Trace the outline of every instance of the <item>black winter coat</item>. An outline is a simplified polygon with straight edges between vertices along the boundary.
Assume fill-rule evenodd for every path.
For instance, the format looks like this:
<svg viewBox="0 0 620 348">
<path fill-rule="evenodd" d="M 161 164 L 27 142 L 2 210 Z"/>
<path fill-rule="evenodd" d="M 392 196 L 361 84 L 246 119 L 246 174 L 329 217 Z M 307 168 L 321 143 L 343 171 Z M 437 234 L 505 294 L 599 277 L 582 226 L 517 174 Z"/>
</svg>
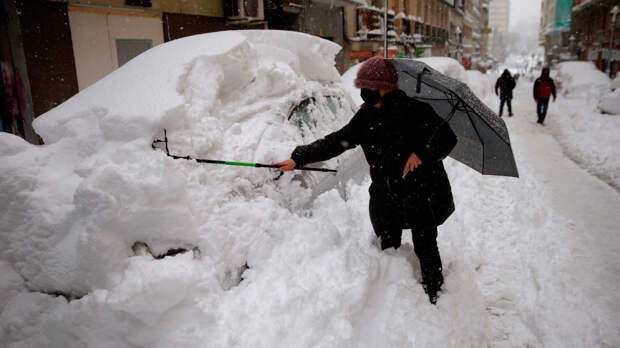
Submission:
<svg viewBox="0 0 620 348">
<path fill-rule="evenodd" d="M 508 73 L 504 73 L 496 80 L 495 91 L 497 95 L 499 88 L 500 94 L 500 99 L 513 99 L 513 90 L 516 85 L 514 78 Z"/>
<path fill-rule="evenodd" d="M 299 166 L 332 158 L 351 148 L 361 145 L 369 166 L 372 183 L 370 189 L 371 203 L 371 219 L 375 228 L 380 221 L 388 221 L 403 228 L 437 226 L 443 223 L 455 209 L 450 185 L 442 161 L 451 151 L 457 143 L 457 139 L 447 122 L 437 115 L 430 105 L 410 98 L 400 89 L 384 95 L 382 109 L 365 106 L 360 109 L 346 126 L 308 145 L 298 146 L 294 151 L 291 157 Z M 403 178 L 401 174 L 412 151 L 421 159 L 422 164 Z"/>
</svg>

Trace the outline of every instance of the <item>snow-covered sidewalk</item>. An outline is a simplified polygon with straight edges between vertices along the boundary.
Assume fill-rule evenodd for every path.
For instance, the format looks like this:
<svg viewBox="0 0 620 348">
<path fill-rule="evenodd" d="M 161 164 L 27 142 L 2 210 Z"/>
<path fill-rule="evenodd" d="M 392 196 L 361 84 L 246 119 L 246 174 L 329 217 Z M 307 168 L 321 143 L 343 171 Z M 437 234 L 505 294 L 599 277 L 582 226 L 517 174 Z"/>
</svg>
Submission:
<svg viewBox="0 0 620 348">
<path fill-rule="evenodd" d="M 533 264 L 531 279 L 535 282 L 535 293 L 530 294 L 532 330 L 544 346 L 589 346 L 612 347 L 620 345 L 620 333 L 617 325 L 620 321 L 620 222 L 620 195 L 607 184 L 591 175 L 568 158 L 552 135 L 549 127 L 542 127 L 536 124 L 535 106 L 530 94 L 531 85 L 521 83 L 514 100 L 515 117 L 505 119 L 512 136 L 513 147 L 522 176 L 521 180 L 533 180 L 543 191 L 530 191 L 531 197 L 522 197 L 536 204 L 543 195 L 549 207 L 541 208 L 540 222 L 545 227 L 540 230 L 540 235 L 529 241 L 531 250 L 543 254 L 540 262 Z M 530 258 L 537 255 L 524 255 L 523 262 L 528 263 Z M 546 118 L 551 119 L 559 116 L 549 113 Z"/>
</svg>

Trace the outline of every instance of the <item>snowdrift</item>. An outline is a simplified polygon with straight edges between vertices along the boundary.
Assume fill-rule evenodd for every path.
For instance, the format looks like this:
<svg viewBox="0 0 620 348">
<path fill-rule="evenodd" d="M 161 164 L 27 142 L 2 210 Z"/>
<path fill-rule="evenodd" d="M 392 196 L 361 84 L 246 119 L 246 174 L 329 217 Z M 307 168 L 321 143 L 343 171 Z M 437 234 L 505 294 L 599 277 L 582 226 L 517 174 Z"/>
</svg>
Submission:
<svg viewBox="0 0 620 348">
<path fill-rule="evenodd" d="M 347 123 L 357 105 L 348 97 L 334 67 L 338 45 L 300 33 L 241 31 L 194 36 L 155 47 L 36 120 L 35 127 L 47 144 L 35 147 L 12 135 L 0 133 L 0 244 L 0 345 L 12 347 L 234 347 L 484 347 L 519 346 L 548 347 L 614 345 L 618 338 L 605 324 L 604 310 L 590 305 L 566 265 L 575 257 L 554 232 L 569 228 L 572 222 L 552 216 L 544 189 L 530 165 L 517 153 L 522 179 L 486 178 L 456 162 L 445 160 L 454 190 L 457 211 L 440 230 L 439 242 L 446 283 L 437 307 L 430 304 L 420 285 L 420 271 L 407 230 L 400 250 L 379 251 L 368 217 L 368 182 L 344 182 L 316 197 L 315 187 L 326 185 L 324 176 L 300 174 L 277 175 L 271 171 L 248 168 L 210 166 L 171 159 L 150 146 L 166 127 L 171 153 L 250 162 L 269 162 L 287 158 L 295 144 L 309 142 Z M 477 73 L 464 73 L 450 61 L 436 60 L 435 68 L 465 79 L 478 94 L 491 90 Z M 322 165 L 340 169 L 352 157 L 345 157 Z M 353 172 L 367 170 L 355 161 L 346 167 Z"/>
<path fill-rule="evenodd" d="M 620 133 L 616 131 L 620 125 L 620 119 L 613 115 L 620 113 L 620 99 L 617 89 L 614 93 L 610 91 L 615 85 L 606 74 L 598 70 L 592 62 L 565 62 L 559 64 L 556 76 L 562 87 L 559 93 L 558 102 L 550 105 L 550 112 L 556 116 L 549 118 L 554 134 L 565 148 L 566 154 L 590 172 L 616 188 L 620 189 L 620 155 L 618 151 L 620 140 Z"/>
<path fill-rule="evenodd" d="M 466 296 L 470 304 L 451 309 L 449 317 L 430 304 L 419 283 L 420 272 L 410 244 L 395 253 L 379 251 L 367 216 L 368 182 L 358 185 L 351 182 L 311 200 L 313 187 L 321 183 L 324 174 L 286 174 L 276 180 L 277 172 L 248 168 L 208 166 L 169 158 L 161 151 L 152 151 L 151 144 L 167 128 L 171 153 L 196 157 L 267 163 L 288 158 L 295 145 L 310 142 L 347 123 L 355 110 L 340 83 L 333 59 L 340 48 L 331 42 L 299 33 L 271 31 L 239 31 L 201 35 L 173 41 L 149 50 L 36 120 L 33 127 L 46 143 L 35 147 L 12 135 L 0 133 L 0 189 L 2 193 L 0 227 L 0 328 L 0 341 L 27 347 L 68 346 L 160 347 L 231 346 L 382 346 L 389 330 L 389 345 L 481 346 L 487 339 L 484 306 L 473 282 L 444 297 L 447 304 Z M 471 271 L 453 266 L 445 284 L 465 283 Z M 288 120 L 303 100 L 310 101 L 300 112 L 301 120 Z M 323 164 L 337 169 L 343 158 Z M 411 323 L 422 320 L 427 322 L 412 329 Z"/>
<path fill-rule="evenodd" d="M 556 83 L 562 87 L 558 92 L 562 95 L 568 98 L 582 98 L 598 97 L 608 88 L 610 80 L 605 74 L 598 70 L 592 62 L 573 61 L 569 62 L 564 62 L 557 65 L 554 78 Z"/>
</svg>

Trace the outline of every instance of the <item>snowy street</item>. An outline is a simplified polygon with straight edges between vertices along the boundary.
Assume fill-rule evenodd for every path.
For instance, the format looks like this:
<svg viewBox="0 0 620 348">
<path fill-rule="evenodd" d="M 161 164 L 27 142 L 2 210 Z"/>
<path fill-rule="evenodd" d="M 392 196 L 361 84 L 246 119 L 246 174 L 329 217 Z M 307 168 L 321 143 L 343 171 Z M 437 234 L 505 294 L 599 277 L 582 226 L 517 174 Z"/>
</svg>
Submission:
<svg viewBox="0 0 620 348">
<path fill-rule="evenodd" d="M 339 169 L 338 175 L 297 171 L 280 175 L 273 169 L 208 164 L 168 157 L 163 149 L 152 146 L 166 128 L 170 154 L 247 163 L 271 163 L 288 158 L 296 145 L 311 143 L 348 124 L 361 103 L 360 92 L 353 84 L 360 63 L 341 76 L 333 63 L 341 47 L 327 40 L 293 31 L 224 31 L 187 37 L 154 47 L 38 118 L 32 125 L 45 144 L 36 146 L 10 133 L 0 133 L 0 347 L 432 347 L 558 347 L 620 347 L 620 145 L 620 116 L 599 111 L 599 96 L 612 93 L 614 82 L 588 62 L 562 63 L 556 76 L 564 84 L 543 125 L 537 125 L 530 77 L 521 77 L 515 90 L 514 117 L 504 117 L 520 177 L 486 176 L 449 157 L 444 160 L 457 210 L 440 226 L 437 240 L 445 279 L 437 305 L 431 304 L 421 285 L 422 274 L 409 231 L 404 231 L 400 249 L 381 250 L 369 219 L 369 167 L 359 148 L 310 166 Z M 500 103 L 493 90 L 499 71 L 465 70 L 459 62 L 446 56 L 418 59 L 443 74 L 467 84 L 475 96 L 496 112 Z"/>
<path fill-rule="evenodd" d="M 536 123 L 535 105 L 531 97 L 531 84 L 524 81 L 518 85 L 513 103 L 515 116 L 511 118 L 504 117 L 511 133 L 513 146 L 523 181 L 532 181 L 537 189 L 532 189 L 523 197 L 524 203 L 539 204 L 537 197 L 544 197 L 543 206 L 538 207 L 539 213 L 528 217 L 523 226 L 514 232 L 528 238 L 512 241 L 511 247 L 526 253 L 518 260 L 528 266 L 530 276 L 522 286 L 529 303 L 528 315 L 520 317 L 523 326 L 533 325 L 528 330 L 539 342 L 530 344 L 546 346 L 616 346 L 620 340 L 617 324 L 620 320 L 620 261 L 617 256 L 620 252 L 620 214 L 620 194 L 614 189 L 581 168 L 566 156 L 552 135 L 554 130 L 563 119 L 559 114 L 549 112 L 545 128 Z M 524 230 L 525 225 L 538 230 L 532 236 Z M 515 265 L 509 263 L 508 269 L 498 273 L 508 274 Z M 491 321 L 500 321 L 507 308 L 503 308 L 498 318 Z M 504 299 L 512 307 L 514 299 Z M 512 335 L 508 332 L 502 332 L 503 337 Z M 497 206 L 489 210 L 502 208 Z M 499 252 L 496 257 L 502 258 Z"/>
</svg>

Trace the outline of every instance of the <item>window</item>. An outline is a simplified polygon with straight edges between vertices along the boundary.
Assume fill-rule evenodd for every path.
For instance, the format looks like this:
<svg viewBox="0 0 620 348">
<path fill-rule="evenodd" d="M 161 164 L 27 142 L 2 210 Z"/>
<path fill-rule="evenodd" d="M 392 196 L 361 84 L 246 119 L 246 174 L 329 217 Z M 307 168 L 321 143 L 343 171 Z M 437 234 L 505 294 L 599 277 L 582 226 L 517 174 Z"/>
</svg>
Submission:
<svg viewBox="0 0 620 348">
<path fill-rule="evenodd" d="M 125 5 L 131 6 L 150 7 L 152 6 L 150 0 L 126 0 L 125 3 Z"/>
<path fill-rule="evenodd" d="M 135 57 L 147 50 L 152 48 L 153 44 L 152 40 L 136 39 L 117 39 L 116 42 L 118 65 L 119 67 L 123 65 Z"/>
</svg>

